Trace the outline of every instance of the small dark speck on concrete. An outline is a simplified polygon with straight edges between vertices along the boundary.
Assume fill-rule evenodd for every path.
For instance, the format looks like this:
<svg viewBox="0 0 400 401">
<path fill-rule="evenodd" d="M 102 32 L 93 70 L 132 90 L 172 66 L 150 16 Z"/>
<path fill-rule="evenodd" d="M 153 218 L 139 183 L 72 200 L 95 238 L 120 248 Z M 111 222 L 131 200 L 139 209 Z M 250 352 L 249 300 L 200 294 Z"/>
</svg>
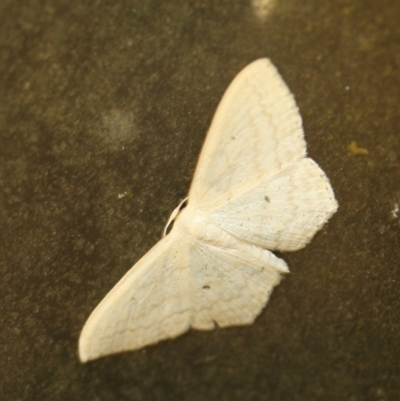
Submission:
<svg viewBox="0 0 400 401">
<path fill-rule="evenodd" d="M 9 401 L 133 400 L 137 401 L 218 400 L 241 401 L 334 401 L 338 400 L 397 401 L 400 393 L 400 267 L 400 219 L 395 205 L 399 204 L 400 160 L 399 65 L 400 1 L 386 0 L 305 1 L 285 0 L 274 1 L 180 0 L 158 1 L 127 0 L 84 2 L 77 0 L 16 1 L 4 0 L 0 4 L 0 310 L 0 398 Z M 234 76 L 251 61 L 269 56 L 293 93 L 302 116 L 308 153 L 329 177 L 339 203 L 339 210 L 304 249 L 277 255 L 285 260 L 292 271 L 274 290 L 267 305 L 252 325 L 207 331 L 193 331 L 135 352 L 121 353 L 81 365 L 76 354 L 79 335 L 86 318 L 113 286 L 159 239 L 170 214 L 187 193 L 203 141 L 219 101 Z M 190 269 L 180 275 L 181 257 L 174 259 L 174 270 L 154 272 L 165 282 L 164 291 L 186 290 L 187 280 L 196 280 Z M 159 300 L 150 291 L 147 299 L 137 299 L 133 287 L 127 298 L 136 297 L 132 305 Z M 221 279 L 229 281 L 229 269 L 215 264 Z M 367 151 L 349 154 L 348 145 L 354 142 Z M 227 156 L 244 164 L 240 153 Z M 229 140 L 237 135 L 233 126 L 228 130 Z M 175 305 L 162 305 L 163 311 Z M 225 313 L 236 313 L 234 306 Z M 243 110 L 238 102 L 235 112 Z"/>
</svg>

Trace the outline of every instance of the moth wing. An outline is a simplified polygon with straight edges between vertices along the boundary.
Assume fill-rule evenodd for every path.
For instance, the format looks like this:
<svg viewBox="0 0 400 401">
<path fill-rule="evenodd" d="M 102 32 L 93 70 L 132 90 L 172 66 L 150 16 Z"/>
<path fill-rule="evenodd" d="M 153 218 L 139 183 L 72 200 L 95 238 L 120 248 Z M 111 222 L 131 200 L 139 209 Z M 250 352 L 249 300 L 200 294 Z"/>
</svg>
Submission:
<svg viewBox="0 0 400 401">
<path fill-rule="evenodd" d="M 236 239 L 225 233 L 227 240 L 221 242 L 221 248 L 194 238 L 188 240 L 174 230 L 152 248 L 116 285 L 91 314 L 82 331 L 79 341 L 79 354 L 82 362 L 114 353 L 138 349 L 165 339 L 173 338 L 187 331 L 190 327 L 201 330 L 209 330 L 214 328 L 216 324 L 222 327 L 237 325 L 251 324 L 267 302 L 274 286 L 279 283 L 282 273 L 289 272 L 286 263 L 268 251 Z"/>
<path fill-rule="evenodd" d="M 337 210 L 338 205 L 328 179 L 324 173 L 312 159 L 304 158 L 274 176 L 254 186 L 244 193 L 228 201 L 211 213 L 211 217 L 215 224 L 231 234 L 246 241 L 272 250 L 293 251 L 304 247 L 321 227 Z"/>
<path fill-rule="evenodd" d="M 187 248 L 178 233 L 172 232 L 161 240 L 129 270 L 94 310 L 88 319 L 81 333 L 79 341 L 79 355 L 82 362 L 110 354 L 124 351 L 137 349 L 164 339 L 173 338 L 183 333 L 189 329 L 189 297 L 184 276 L 185 270 L 188 266 Z"/>
<path fill-rule="evenodd" d="M 190 258 L 193 262 L 189 281 L 192 305 L 191 327 L 204 330 L 214 328 L 216 324 L 221 327 L 252 324 L 266 304 L 274 287 L 280 282 L 281 274 L 289 272 L 286 263 L 271 252 L 254 245 L 244 242 L 224 233 L 224 239 L 218 247 L 207 242 L 197 241 L 196 245 L 190 248 Z"/>
<path fill-rule="evenodd" d="M 213 209 L 216 203 L 222 204 L 230 197 L 245 191 L 256 182 L 261 182 L 305 156 L 306 147 L 303 135 L 301 118 L 293 96 L 275 68 L 268 59 L 259 59 L 246 67 L 236 76 L 224 95 L 218 107 L 202 149 L 189 194 L 189 202 L 197 205 L 203 209 Z"/>
</svg>

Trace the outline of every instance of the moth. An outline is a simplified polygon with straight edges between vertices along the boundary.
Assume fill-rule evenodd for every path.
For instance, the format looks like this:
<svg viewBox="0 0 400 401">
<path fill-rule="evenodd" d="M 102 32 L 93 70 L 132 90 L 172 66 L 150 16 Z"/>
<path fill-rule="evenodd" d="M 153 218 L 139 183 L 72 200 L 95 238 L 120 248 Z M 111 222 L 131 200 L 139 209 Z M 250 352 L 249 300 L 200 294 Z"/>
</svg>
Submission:
<svg viewBox="0 0 400 401">
<path fill-rule="evenodd" d="M 252 324 L 266 304 L 274 287 L 289 270 L 286 262 L 270 251 L 295 251 L 304 247 L 338 208 L 329 180 L 319 166 L 307 156 L 301 118 L 293 96 L 274 66 L 268 59 L 259 59 L 249 65 L 236 76 L 221 100 L 204 143 L 187 199 L 187 206 L 176 208 L 169 219 L 174 221 L 173 228 L 129 270 L 90 315 L 82 331 L 79 341 L 79 355 L 82 362 L 113 353 L 139 349 L 162 340 L 174 338 L 190 329 L 211 330 L 217 325 L 221 327 Z"/>
</svg>

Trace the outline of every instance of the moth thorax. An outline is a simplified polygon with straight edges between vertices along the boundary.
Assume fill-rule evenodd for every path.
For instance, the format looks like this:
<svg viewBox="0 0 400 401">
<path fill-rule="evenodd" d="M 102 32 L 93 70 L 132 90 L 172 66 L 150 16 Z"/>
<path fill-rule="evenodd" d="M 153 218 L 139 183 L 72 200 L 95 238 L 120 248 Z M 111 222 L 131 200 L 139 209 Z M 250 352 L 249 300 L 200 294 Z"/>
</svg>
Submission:
<svg viewBox="0 0 400 401">
<path fill-rule="evenodd" d="M 189 205 L 180 212 L 175 221 L 175 227 L 180 230 L 197 238 L 202 239 L 206 237 L 207 233 L 207 228 L 209 224 L 209 218 L 208 214 L 190 207 Z"/>
</svg>

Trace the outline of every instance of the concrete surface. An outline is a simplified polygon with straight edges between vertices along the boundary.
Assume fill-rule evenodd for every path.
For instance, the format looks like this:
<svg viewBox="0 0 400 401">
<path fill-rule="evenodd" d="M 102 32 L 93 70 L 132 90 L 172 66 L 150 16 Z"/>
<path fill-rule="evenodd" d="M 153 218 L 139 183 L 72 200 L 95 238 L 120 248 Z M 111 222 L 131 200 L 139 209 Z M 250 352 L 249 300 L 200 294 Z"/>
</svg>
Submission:
<svg viewBox="0 0 400 401">
<path fill-rule="evenodd" d="M 392 0 L 239 0 L 150 0 L 88 1 L 68 0 L 0 1 L 0 350 L 0 399 L 16 401 L 73 400 L 110 401 L 119 400 L 241 400 L 299 400 L 394 401 L 400 398 L 400 268 L 400 2 Z M 168 216 L 187 192 L 205 134 L 220 97 L 237 71 L 258 57 L 270 57 L 297 98 L 303 118 L 309 153 L 328 174 L 340 205 L 338 213 L 303 251 L 282 255 L 293 271 L 275 290 L 272 299 L 253 326 L 192 333 L 140 351 L 116 355 L 81 366 L 77 358 L 77 339 L 88 314 L 126 271 L 158 240 Z"/>
</svg>

